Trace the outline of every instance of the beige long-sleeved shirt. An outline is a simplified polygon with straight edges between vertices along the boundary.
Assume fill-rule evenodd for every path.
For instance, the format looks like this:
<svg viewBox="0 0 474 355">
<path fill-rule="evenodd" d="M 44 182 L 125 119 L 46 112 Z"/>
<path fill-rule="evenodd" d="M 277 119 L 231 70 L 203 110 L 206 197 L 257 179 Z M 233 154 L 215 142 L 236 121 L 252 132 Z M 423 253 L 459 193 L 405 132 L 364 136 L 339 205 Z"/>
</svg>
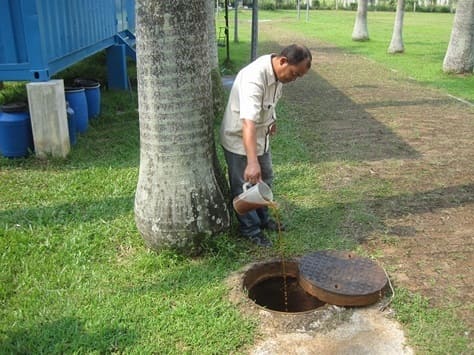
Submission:
<svg viewBox="0 0 474 355">
<path fill-rule="evenodd" d="M 242 137 L 242 119 L 255 121 L 257 138 L 257 155 L 262 155 L 269 147 L 268 127 L 276 120 L 275 106 L 282 94 L 282 85 L 277 79 L 272 67 L 271 60 L 273 55 L 265 55 L 260 57 L 242 69 L 236 77 L 232 87 L 222 123 L 220 131 L 220 142 L 225 149 L 235 154 L 246 155 Z"/>
</svg>

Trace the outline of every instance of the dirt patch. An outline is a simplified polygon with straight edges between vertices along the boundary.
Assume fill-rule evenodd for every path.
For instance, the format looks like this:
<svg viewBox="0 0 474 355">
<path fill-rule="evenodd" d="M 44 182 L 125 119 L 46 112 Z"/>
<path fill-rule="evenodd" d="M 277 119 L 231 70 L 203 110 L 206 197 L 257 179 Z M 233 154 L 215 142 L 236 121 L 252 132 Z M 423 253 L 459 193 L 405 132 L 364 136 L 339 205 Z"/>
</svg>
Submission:
<svg viewBox="0 0 474 355">
<path fill-rule="evenodd" d="M 389 70 L 365 58 L 345 53 L 333 46 L 303 37 L 300 41 L 312 49 L 314 62 L 311 71 L 305 78 L 287 86 L 284 96 L 294 109 L 294 118 L 302 127 L 300 137 L 311 151 L 315 162 L 331 161 L 340 163 L 337 173 L 327 177 L 325 188 L 329 190 L 346 185 L 376 186 L 390 188 L 392 196 L 380 198 L 375 188 L 360 192 L 360 200 L 348 208 L 347 219 L 342 233 L 361 242 L 370 254 L 377 256 L 378 260 L 389 272 L 395 284 L 428 297 L 433 305 L 449 308 L 454 307 L 468 329 L 474 329 L 474 318 L 472 305 L 474 281 L 474 164 L 474 107 L 436 90 L 428 88 L 395 71 Z M 277 38 L 280 46 L 296 41 L 278 29 L 278 24 L 269 24 L 261 30 Z M 370 217 L 370 223 L 360 222 L 354 217 L 363 213 Z"/>
</svg>

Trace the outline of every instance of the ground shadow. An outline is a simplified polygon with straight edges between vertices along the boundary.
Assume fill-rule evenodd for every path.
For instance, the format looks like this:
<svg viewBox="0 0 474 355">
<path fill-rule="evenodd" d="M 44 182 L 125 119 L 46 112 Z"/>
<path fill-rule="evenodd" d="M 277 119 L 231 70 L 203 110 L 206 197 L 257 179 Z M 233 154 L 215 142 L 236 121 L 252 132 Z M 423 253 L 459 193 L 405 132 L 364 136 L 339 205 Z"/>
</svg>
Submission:
<svg viewBox="0 0 474 355">
<path fill-rule="evenodd" d="M 372 70 L 371 65 L 375 65 L 368 61 L 363 63 L 364 67 L 354 67 L 354 79 L 349 72 L 337 72 L 340 65 L 352 65 L 349 61 L 343 63 L 332 62 L 332 58 L 339 60 L 345 60 L 341 49 L 333 46 L 310 47 L 313 53 L 312 67 L 308 74 L 292 83 L 284 85 L 282 101 L 290 106 L 291 114 L 289 119 L 298 125 L 298 139 L 304 143 L 312 153 L 312 162 L 337 161 L 378 161 L 388 159 L 416 159 L 421 157 L 420 153 L 401 136 L 389 127 L 386 123 L 397 118 L 406 114 L 405 108 L 412 106 L 427 107 L 441 107 L 453 101 L 445 96 L 430 97 L 396 93 L 392 92 L 387 83 L 377 77 L 379 70 Z M 260 53 L 277 53 L 283 48 L 278 42 L 268 41 L 260 44 Z M 386 107 L 392 109 L 387 112 L 385 123 L 377 120 L 369 111 L 382 110 Z M 344 84 L 340 87 L 333 84 L 334 78 L 328 79 L 323 75 L 328 70 L 334 70 L 334 76 Z M 361 81 L 356 73 L 361 71 L 374 73 Z M 350 98 L 357 97 L 358 103 Z M 394 81 L 401 80 L 394 75 Z M 348 93 L 357 94 L 350 97 Z M 335 54 L 342 54 L 339 58 Z"/>
<path fill-rule="evenodd" d="M 379 210 L 383 216 L 388 211 L 391 218 L 398 218 L 410 214 L 420 214 L 428 212 L 434 212 L 441 209 L 454 208 L 474 203 L 474 184 L 467 184 L 463 185 L 449 186 L 444 188 L 440 188 L 422 192 L 400 194 L 386 199 L 377 199 L 364 201 L 376 214 Z"/>
<path fill-rule="evenodd" d="M 86 132 L 76 134 L 76 144 L 71 146 L 71 150 L 66 158 L 54 158 L 50 156 L 46 158 L 38 158 L 33 153 L 25 158 L 8 159 L 0 156 L 0 170 L 8 168 L 21 168 L 27 170 L 43 171 L 47 169 L 61 170 L 62 171 L 102 167 L 123 168 L 136 167 L 138 170 L 139 162 L 139 126 L 136 93 L 131 98 L 128 92 L 109 92 L 103 96 L 102 111 L 99 117 L 90 120 Z"/>
<path fill-rule="evenodd" d="M 136 342 L 137 336 L 133 331 L 124 327 L 112 327 L 103 325 L 97 332 L 87 330 L 83 320 L 72 317 L 66 317 L 50 322 L 39 322 L 34 326 L 17 330 L 7 330 L 3 335 L 4 340 L 0 343 L 1 352 L 12 354 L 55 354 L 78 353 L 98 353 L 102 354 L 111 353 L 121 353 L 125 351 L 127 347 L 131 346 Z"/>
<path fill-rule="evenodd" d="M 375 198 L 360 200 L 349 203 L 341 203 L 335 202 L 331 205 L 323 207 L 303 208 L 287 201 L 282 201 L 285 211 L 290 211 L 285 215 L 290 216 L 291 230 L 298 234 L 302 232 L 314 231 L 315 236 L 319 231 L 327 231 L 327 224 L 337 222 L 334 231 L 337 237 L 345 237 L 355 242 L 360 243 L 375 235 L 382 237 L 388 234 L 402 238 L 415 236 L 416 230 L 411 226 L 403 226 L 389 227 L 385 224 L 384 220 L 424 214 L 474 204 L 474 184 L 468 184 L 440 188 L 422 192 L 400 194 L 384 198 Z M 332 239 L 336 236 L 326 236 Z M 321 247 L 316 244 L 312 247 Z"/>
<path fill-rule="evenodd" d="M 106 198 L 99 200 L 86 199 L 44 207 L 23 208 L 0 211 L 0 220 L 6 225 L 16 225 L 25 226 L 32 225 L 36 227 L 44 227 L 53 228 L 57 226 L 72 225 L 98 221 L 98 219 L 105 220 L 111 220 L 123 215 L 127 214 L 133 211 L 134 205 L 134 195 L 114 198 Z"/>
<path fill-rule="evenodd" d="M 302 138 L 309 151 L 316 152 L 311 159 L 315 162 L 340 160 L 349 161 L 376 161 L 386 159 L 416 159 L 421 155 L 391 129 L 377 120 L 365 109 L 382 103 L 376 103 L 360 104 L 356 103 L 316 72 L 312 71 L 302 79 L 303 83 L 289 84 L 285 91 L 284 97 L 290 105 L 293 99 L 297 102 L 302 102 L 297 106 L 292 104 L 293 118 L 303 128 L 299 130 Z M 396 101 L 389 101 L 381 104 L 395 106 L 404 104 Z M 410 104 L 421 104 L 421 102 L 413 102 Z M 377 90 L 376 86 L 369 90 Z"/>
</svg>

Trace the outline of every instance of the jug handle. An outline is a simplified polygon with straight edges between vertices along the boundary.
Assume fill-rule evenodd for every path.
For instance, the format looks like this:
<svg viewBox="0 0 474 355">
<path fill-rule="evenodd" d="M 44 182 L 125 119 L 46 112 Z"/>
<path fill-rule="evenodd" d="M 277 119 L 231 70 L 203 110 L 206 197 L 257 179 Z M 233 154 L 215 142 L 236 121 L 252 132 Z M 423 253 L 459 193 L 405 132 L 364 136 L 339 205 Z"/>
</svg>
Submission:
<svg viewBox="0 0 474 355">
<path fill-rule="evenodd" d="M 247 191 L 248 188 L 252 187 L 252 184 L 249 182 L 245 182 L 242 186 L 244 192 Z"/>
</svg>

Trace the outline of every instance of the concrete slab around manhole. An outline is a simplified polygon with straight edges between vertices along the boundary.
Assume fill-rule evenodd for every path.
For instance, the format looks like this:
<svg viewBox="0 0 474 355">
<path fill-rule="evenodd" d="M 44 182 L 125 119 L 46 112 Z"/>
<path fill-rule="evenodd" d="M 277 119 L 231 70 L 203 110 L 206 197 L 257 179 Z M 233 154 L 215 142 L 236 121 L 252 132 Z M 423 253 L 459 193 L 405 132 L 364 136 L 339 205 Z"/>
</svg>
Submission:
<svg viewBox="0 0 474 355">
<path fill-rule="evenodd" d="M 354 309 L 352 314 L 349 318 L 334 325 L 332 329 L 325 329 L 321 321 L 313 323 L 314 330 L 308 329 L 295 329 L 291 331 L 273 331 L 267 326 L 262 337 L 248 352 L 254 355 L 263 355 L 270 354 L 274 355 L 301 354 L 350 355 L 377 355 L 381 354 L 388 355 L 414 354 L 413 350 L 405 344 L 405 336 L 399 324 L 377 309 L 373 308 L 366 308 Z"/>
<path fill-rule="evenodd" d="M 256 304 L 248 298 L 243 286 L 243 277 L 249 269 L 254 268 L 256 264 L 251 264 L 231 275 L 226 281 L 229 288 L 229 298 L 238 308 L 243 315 L 258 320 L 258 333 L 256 343 L 243 351 L 252 355 L 297 354 L 349 354 L 354 355 L 403 354 L 412 355 L 413 351 L 406 343 L 405 335 L 400 325 L 392 316 L 389 307 L 383 313 L 379 308 L 386 305 L 387 298 L 371 306 L 361 307 L 344 307 L 332 306 L 322 307 L 312 311 L 298 314 L 292 313 L 288 314 L 267 310 Z"/>
</svg>

